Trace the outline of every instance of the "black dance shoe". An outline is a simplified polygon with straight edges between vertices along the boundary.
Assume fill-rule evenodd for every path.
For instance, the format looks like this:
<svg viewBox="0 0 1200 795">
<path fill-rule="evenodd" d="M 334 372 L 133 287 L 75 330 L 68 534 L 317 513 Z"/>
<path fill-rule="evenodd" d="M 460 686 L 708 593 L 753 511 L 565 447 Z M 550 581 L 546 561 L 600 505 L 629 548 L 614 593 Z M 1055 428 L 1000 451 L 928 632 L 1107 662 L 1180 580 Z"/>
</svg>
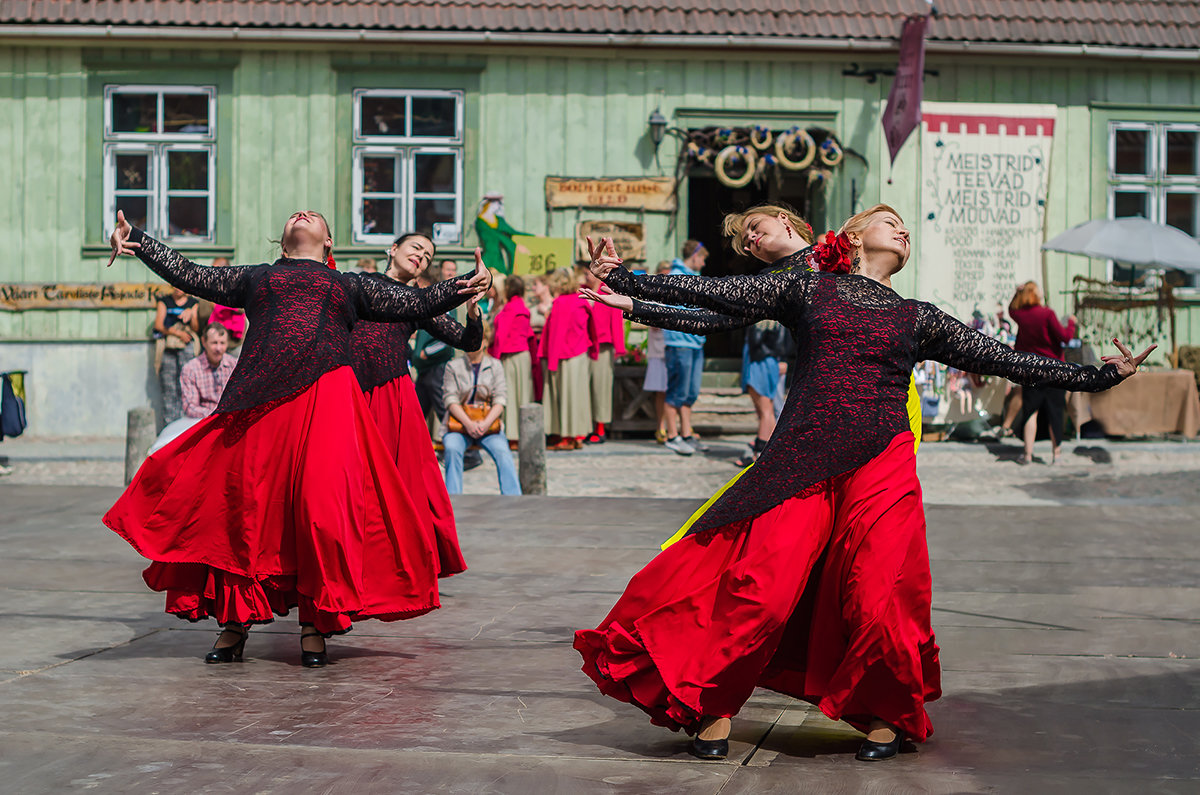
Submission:
<svg viewBox="0 0 1200 795">
<path fill-rule="evenodd" d="M 729 750 L 728 739 L 712 740 L 701 740 L 698 735 L 691 740 L 690 751 L 694 756 L 704 760 L 724 760 L 728 755 Z"/>
<path fill-rule="evenodd" d="M 216 664 L 242 661 L 244 648 L 249 632 L 248 628 L 243 626 L 240 630 L 227 627 L 223 629 L 212 649 L 206 655 L 204 659 L 206 664 Z M 240 638 L 238 642 L 232 645 L 220 647 L 216 645 L 227 632 L 238 634 L 240 631 Z"/>
<path fill-rule="evenodd" d="M 305 627 L 301 635 L 301 666 L 308 668 L 317 668 L 326 666 L 328 663 L 328 657 L 327 652 L 324 647 L 324 640 L 321 633 L 310 627 Z M 303 648 L 304 639 L 311 637 L 322 637 L 322 645 L 323 647 L 321 651 L 308 651 Z M 309 629 L 314 630 L 309 633 Z"/>
<path fill-rule="evenodd" d="M 875 742 L 868 739 L 863 742 L 856 755 L 856 759 L 860 761 L 881 761 L 893 758 L 899 753 L 903 739 L 903 735 L 897 731 L 893 740 L 886 743 Z"/>
</svg>

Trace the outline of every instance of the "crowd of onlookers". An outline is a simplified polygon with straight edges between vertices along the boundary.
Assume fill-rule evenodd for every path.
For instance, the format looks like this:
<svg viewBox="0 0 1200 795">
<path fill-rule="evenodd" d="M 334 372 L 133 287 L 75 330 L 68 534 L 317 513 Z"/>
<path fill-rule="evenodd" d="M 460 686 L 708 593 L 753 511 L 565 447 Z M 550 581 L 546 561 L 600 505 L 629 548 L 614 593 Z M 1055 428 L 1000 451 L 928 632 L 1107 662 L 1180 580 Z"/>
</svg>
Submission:
<svg viewBox="0 0 1200 795">
<path fill-rule="evenodd" d="M 422 328 L 409 341 L 415 389 L 435 444 L 443 453 L 448 491 L 461 493 L 463 471 L 481 462 L 480 448 L 496 461 L 502 494 L 520 494 L 510 450 L 516 447 L 521 434 L 520 405 L 542 403 L 547 447 L 554 450 L 572 450 L 606 441 L 612 420 L 614 365 L 626 352 L 626 327 L 621 311 L 581 296 L 580 288 L 604 289 L 586 268 L 562 269 L 532 277 L 494 273 L 493 287 L 479 305 L 484 317 L 484 342 L 478 351 L 459 352 Z M 156 443 L 156 450 L 214 411 L 237 360 L 235 353 L 248 332 L 244 310 L 202 302 L 175 288 L 158 299 L 154 323 L 155 367 L 160 377 L 165 426 Z M 655 440 L 681 456 L 706 449 L 692 428 L 692 408 L 699 395 L 704 362 L 704 336 L 650 327 L 647 338 L 643 390 L 652 394 L 658 423 Z M 792 343 L 785 327 L 768 320 L 746 328 L 740 385 L 755 407 L 758 433 L 738 463 L 747 466 L 761 453 L 773 431 L 786 389 L 784 381 Z M 1063 345 L 1074 336 L 1074 317 L 1063 327 L 1042 302 L 1036 284 L 1023 284 L 1008 310 L 1022 328 L 1015 341 L 1018 349 L 1061 358 Z M 1055 459 L 1061 442 L 1063 396 L 1056 390 L 1027 390 L 1019 423 L 1020 396 L 1005 413 L 1002 433 L 1016 424 L 1025 443 L 1024 461 L 1032 460 L 1033 418 L 1042 409 L 1049 414 Z M 677 259 L 659 262 L 655 274 L 700 274 L 708 254 L 701 242 L 688 240 Z M 417 277 L 418 288 L 459 276 L 456 261 L 446 258 Z M 950 371 L 949 393 L 970 402 L 968 374 Z M 378 272 L 376 260 L 359 259 L 354 272 Z M 461 323 L 467 318 L 465 304 L 449 314 Z M 222 257 L 213 266 L 229 265 Z"/>
</svg>

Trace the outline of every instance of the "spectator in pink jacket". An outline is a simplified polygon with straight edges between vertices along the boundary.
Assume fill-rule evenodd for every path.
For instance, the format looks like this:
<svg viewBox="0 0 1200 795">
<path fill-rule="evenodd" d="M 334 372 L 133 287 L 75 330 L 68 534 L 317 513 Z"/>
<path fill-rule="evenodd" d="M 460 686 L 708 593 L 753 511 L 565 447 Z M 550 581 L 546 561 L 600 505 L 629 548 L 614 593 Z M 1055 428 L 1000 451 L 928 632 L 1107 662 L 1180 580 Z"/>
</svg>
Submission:
<svg viewBox="0 0 1200 795">
<path fill-rule="evenodd" d="M 1060 360 L 1064 359 L 1063 346 L 1075 336 L 1076 319 L 1072 314 L 1064 328 L 1053 310 L 1043 304 L 1041 291 L 1036 282 L 1029 281 L 1019 287 L 1009 306 L 1009 315 L 1019 324 L 1014 347 L 1019 352 L 1032 353 Z M 1051 464 L 1057 462 L 1061 451 L 1066 395 L 1065 390 L 1049 387 L 1036 387 L 1024 386 L 1022 390 L 1022 415 L 1020 420 L 1023 431 L 1024 453 L 1020 463 L 1025 464 L 1033 462 L 1033 448 L 1037 430 L 1037 416 L 1043 409 L 1046 413 L 1047 424 L 1053 447 Z"/>
<path fill-rule="evenodd" d="M 592 430 L 589 358 L 594 359 L 597 355 L 595 334 L 588 303 L 577 294 L 582 282 L 576 274 L 561 268 L 550 274 L 551 288 L 555 295 L 550 314 L 546 320 L 539 346 L 539 357 L 546 369 L 545 409 L 547 434 L 560 437 L 549 449 L 568 450 L 581 448 L 583 440 Z"/>
<path fill-rule="evenodd" d="M 614 369 L 615 357 L 626 354 L 625 337 L 625 324 L 622 311 L 598 302 L 588 302 L 595 334 L 597 355 L 590 365 L 590 384 L 591 404 L 594 426 L 593 432 L 584 441 L 589 444 L 598 444 L 606 441 L 606 426 L 612 422 Z M 589 288 L 596 291 L 606 288 L 588 271 L 585 276 Z"/>
<path fill-rule="evenodd" d="M 519 437 L 519 405 L 534 402 L 530 345 L 534 335 L 530 321 L 531 313 L 524 300 L 525 284 L 521 277 L 514 274 L 504 280 L 505 303 L 493 320 L 493 338 L 488 354 L 501 362 L 507 386 L 507 401 L 505 405 L 504 423 L 509 443 L 515 443 Z"/>
</svg>

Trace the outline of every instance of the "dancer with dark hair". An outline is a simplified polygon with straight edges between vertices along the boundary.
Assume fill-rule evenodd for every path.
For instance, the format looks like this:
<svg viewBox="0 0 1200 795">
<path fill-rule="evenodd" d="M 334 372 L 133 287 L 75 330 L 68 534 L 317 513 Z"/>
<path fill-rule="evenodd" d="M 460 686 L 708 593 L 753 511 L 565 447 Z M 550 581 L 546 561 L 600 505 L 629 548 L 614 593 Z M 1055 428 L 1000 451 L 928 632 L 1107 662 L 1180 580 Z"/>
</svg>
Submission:
<svg viewBox="0 0 1200 795">
<path fill-rule="evenodd" d="M 351 343 L 351 360 L 354 371 L 387 450 L 416 501 L 419 516 L 431 523 L 436 545 L 439 577 L 448 577 L 466 570 L 466 564 L 459 547 L 453 509 L 409 370 L 410 351 L 408 341 L 418 327 L 448 345 L 464 350 L 475 350 L 483 340 L 482 319 L 478 304 L 481 293 L 469 299 L 465 328 L 448 315 L 397 323 L 361 321 L 354 326 Z M 388 264 L 383 274 L 368 274 L 368 278 L 385 279 L 407 285 L 412 283 L 429 267 L 435 252 L 434 243 L 424 234 L 410 233 L 398 237 L 388 251 Z"/>
<path fill-rule="evenodd" d="M 332 267 L 330 229 L 321 214 L 304 210 L 289 217 L 281 238 L 281 258 L 272 264 L 212 268 L 198 265 L 128 224 L 120 212 L 111 239 L 113 255 L 135 255 L 167 281 L 201 298 L 246 310 L 250 323 L 242 353 L 215 412 L 146 460 L 130 485 L 103 520 L 152 563 L 142 576 L 152 589 L 167 592 L 166 611 L 192 621 L 214 616 L 224 628 L 205 662 L 217 663 L 241 660 L 249 626 L 298 609 L 302 628 L 301 663 L 308 668 L 326 665 L 325 636 L 348 631 L 355 619 L 398 620 L 438 608 L 436 541 L 384 444 L 349 364 L 351 328 L 360 320 L 405 321 L 439 315 L 487 287 L 488 277 L 480 261 L 472 278 L 419 290 L 359 274 L 340 273 Z M 428 528 L 420 535 L 402 532 L 412 527 Z"/>
<path fill-rule="evenodd" d="M 787 260 L 798 230 L 786 216 L 752 215 L 736 234 L 755 255 L 782 255 L 771 273 L 709 279 L 686 276 L 634 276 L 624 269 L 609 238 L 592 249 L 592 270 L 616 292 L 644 301 L 697 306 L 739 318 L 780 320 L 798 341 L 793 384 L 773 436 L 757 461 L 675 542 L 633 577 L 622 597 L 597 629 L 576 632 L 575 647 L 584 659 L 583 669 L 604 693 L 647 711 L 653 723 L 695 734 L 691 751 L 702 758 L 724 758 L 730 721 L 758 685 L 815 703 L 828 717 L 845 720 L 868 734 L 856 757 L 867 762 L 895 757 L 904 738 L 923 742 L 933 730 L 924 705 L 940 696 L 940 666 L 930 618 L 931 584 L 922 504 L 905 401 L 914 362 L 930 358 L 972 372 L 1000 375 L 1022 383 L 1094 391 L 1107 389 L 1134 373 L 1150 351 L 1135 357 L 1121 343 L 1102 368 L 1083 367 L 1014 351 L 966 327 L 930 304 L 903 299 L 891 289 L 891 277 L 903 267 L 910 253 L 908 231 L 895 211 L 879 204 L 843 225 L 851 274 L 812 272 Z M 686 323 L 687 309 L 662 309 Z"/>
</svg>

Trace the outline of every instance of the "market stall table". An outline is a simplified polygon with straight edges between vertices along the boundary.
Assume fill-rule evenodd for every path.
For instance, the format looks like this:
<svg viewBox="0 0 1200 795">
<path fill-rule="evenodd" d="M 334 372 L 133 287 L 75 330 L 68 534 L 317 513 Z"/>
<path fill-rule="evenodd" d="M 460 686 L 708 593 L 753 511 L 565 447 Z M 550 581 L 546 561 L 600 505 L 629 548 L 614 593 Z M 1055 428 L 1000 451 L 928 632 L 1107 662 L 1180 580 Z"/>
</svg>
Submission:
<svg viewBox="0 0 1200 795">
<path fill-rule="evenodd" d="M 1086 421 L 1095 420 L 1108 436 L 1141 436 L 1176 433 L 1192 439 L 1200 430 L 1200 398 L 1193 373 L 1187 370 L 1155 369 L 1142 368 L 1137 375 L 1108 391 L 1099 393 L 1069 393 L 1068 411 L 1077 431 Z"/>
</svg>

